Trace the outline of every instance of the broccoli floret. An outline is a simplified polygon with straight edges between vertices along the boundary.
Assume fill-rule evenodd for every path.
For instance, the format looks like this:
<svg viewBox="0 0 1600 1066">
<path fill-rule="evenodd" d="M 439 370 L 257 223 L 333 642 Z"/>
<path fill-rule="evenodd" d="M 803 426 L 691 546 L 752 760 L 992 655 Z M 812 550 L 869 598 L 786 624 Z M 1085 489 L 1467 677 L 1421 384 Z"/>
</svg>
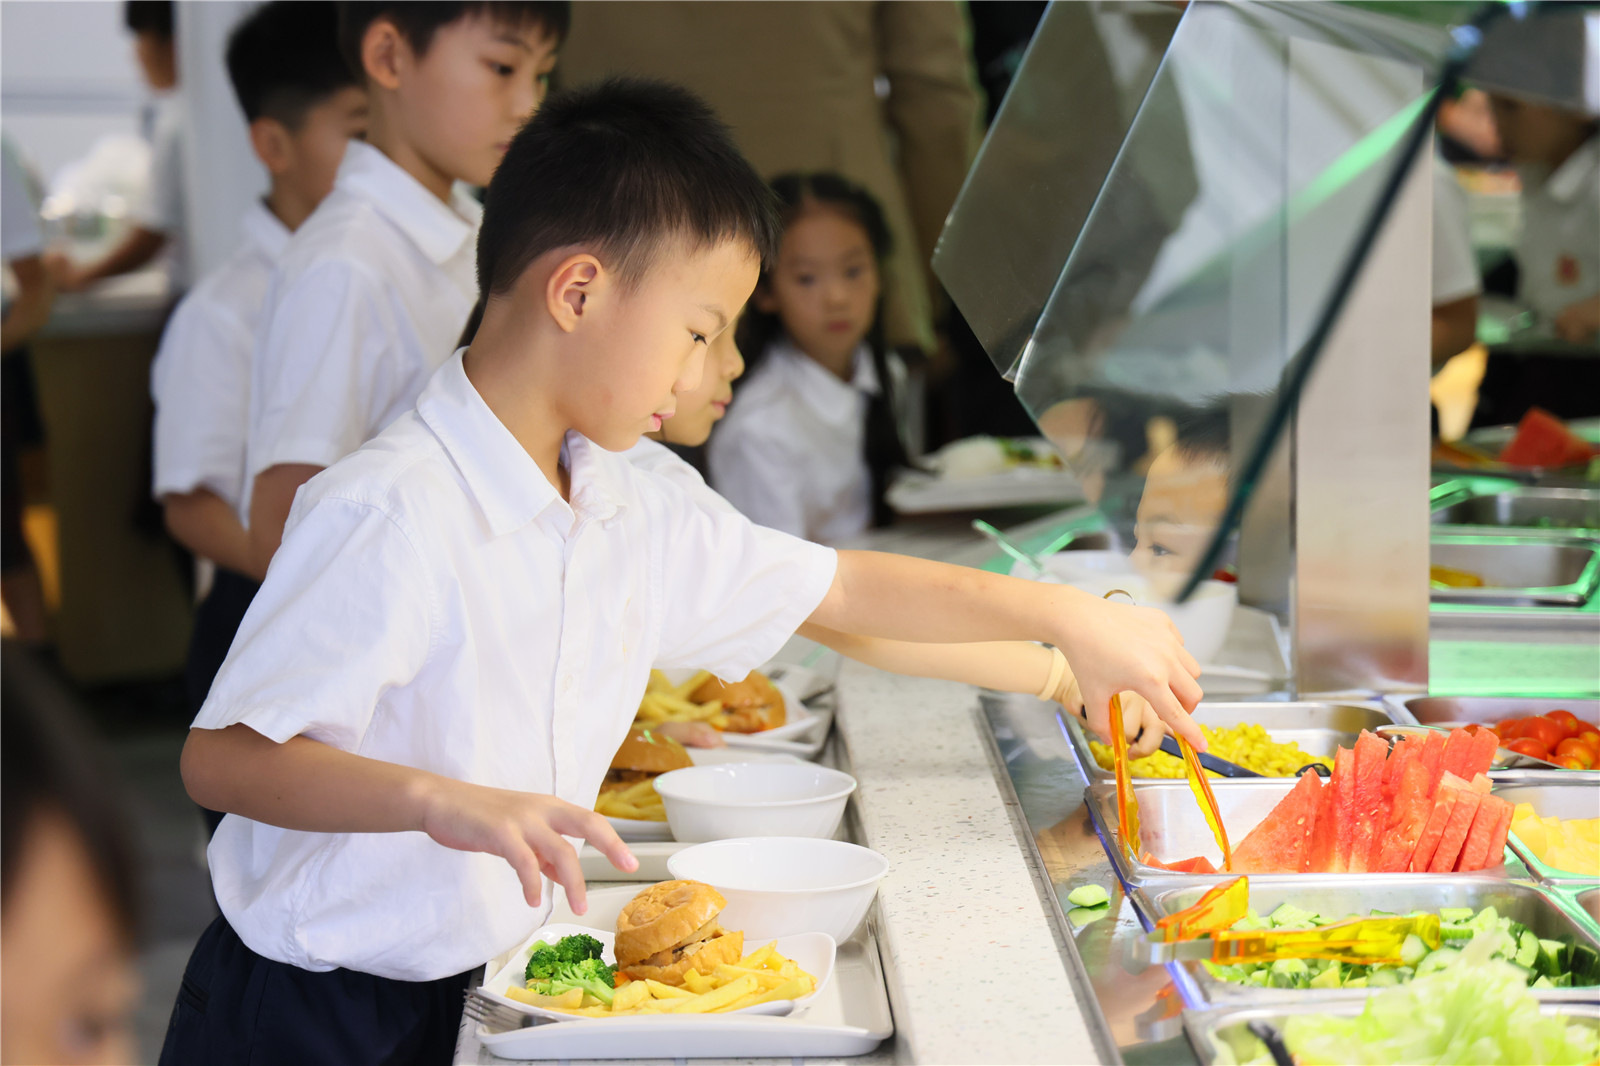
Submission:
<svg viewBox="0 0 1600 1066">
<path fill-rule="evenodd" d="M 614 997 L 615 967 L 606 965 L 601 958 L 604 946 L 595 938 L 585 935 L 564 936 L 554 947 L 542 941 L 535 943 L 525 974 L 526 983 L 529 990 L 546 995 L 557 995 L 577 987 L 608 1006 Z"/>
</svg>

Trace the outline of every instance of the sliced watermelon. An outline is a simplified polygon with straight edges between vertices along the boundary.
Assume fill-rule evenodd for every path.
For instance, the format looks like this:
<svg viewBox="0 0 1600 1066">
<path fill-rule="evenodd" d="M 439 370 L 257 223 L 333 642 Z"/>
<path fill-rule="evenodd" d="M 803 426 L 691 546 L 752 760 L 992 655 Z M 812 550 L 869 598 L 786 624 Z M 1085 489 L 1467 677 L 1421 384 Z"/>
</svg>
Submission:
<svg viewBox="0 0 1600 1066">
<path fill-rule="evenodd" d="M 1513 805 L 1507 804 L 1493 830 L 1485 860 L 1485 868 L 1501 865 L 1504 861 L 1504 850 L 1515 809 Z"/>
<path fill-rule="evenodd" d="M 1438 873 L 1453 871 L 1482 799 L 1482 794 L 1467 789 L 1456 790 L 1457 800 L 1435 852 L 1429 862 L 1428 871 Z"/>
<path fill-rule="evenodd" d="M 1421 744 L 1419 740 L 1411 735 L 1407 734 L 1399 736 L 1391 749 L 1385 765 L 1383 781 L 1383 795 L 1385 799 L 1391 799 L 1397 794 L 1404 767 L 1414 756 L 1413 745 Z"/>
<path fill-rule="evenodd" d="M 1374 842 L 1382 832 L 1388 816 L 1382 805 L 1383 783 L 1388 745 L 1374 733 L 1363 730 L 1358 738 L 1354 753 L 1356 778 L 1354 796 L 1355 821 L 1350 855 L 1346 868 L 1348 872 L 1360 873 L 1369 871 Z"/>
<path fill-rule="evenodd" d="M 1144 858 L 1144 862 L 1149 865 L 1176 872 L 1195 874 L 1209 874 L 1217 872 L 1215 866 L 1203 856 L 1197 856 L 1168 863 L 1164 863 L 1147 854 Z"/>
<path fill-rule="evenodd" d="M 1434 804 L 1427 792 L 1428 772 L 1420 759 L 1412 758 L 1406 764 L 1380 845 L 1378 859 L 1370 868 L 1377 872 L 1405 872 L 1420 837 L 1429 820 Z"/>
<path fill-rule="evenodd" d="M 1473 761 L 1472 751 L 1473 743 L 1473 735 L 1456 728 L 1450 732 L 1445 746 L 1442 765 L 1445 772 L 1454 774 L 1464 781 L 1470 781 L 1476 771 L 1470 769 Z"/>
<path fill-rule="evenodd" d="M 1400 817 L 1396 807 L 1396 802 L 1407 768 L 1418 761 L 1423 744 L 1420 738 L 1403 734 L 1390 750 L 1384 769 L 1383 795 L 1380 807 L 1382 819 L 1376 823 L 1377 828 L 1368 852 L 1367 869 L 1374 872 L 1382 869 L 1382 854 Z M 1418 780 L 1425 784 L 1426 778 L 1425 770 Z M 1410 851 L 1408 847 L 1404 859 L 1409 860 Z"/>
<path fill-rule="evenodd" d="M 1444 769 L 1443 756 L 1447 741 L 1445 735 L 1436 730 L 1430 730 L 1425 740 L 1420 757 L 1429 772 L 1428 794 L 1432 795 L 1437 790 Z"/>
<path fill-rule="evenodd" d="M 1320 800 L 1321 782 L 1314 772 L 1301 776 L 1295 786 L 1244 839 L 1233 851 L 1232 873 L 1298 873 L 1304 871 L 1309 840 L 1313 830 Z"/>
<path fill-rule="evenodd" d="M 1490 793 L 1492 789 L 1492 781 L 1483 773 L 1479 773 L 1474 776 L 1469 783 L 1469 787 L 1474 791 L 1484 794 Z"/>
<path fill-rule="evenodd" d="M 1511 806 L 1507 801 L 1492 795 L 1483 795 L 1454 869 L 1461 872 L 1478 870 L 1486 867 L 1494 833 L 1505 808 Z M 1501 856 L 1496 856 L 1497 863 Z"/>
<path fill-rule="evenodd" d="M 1490 771 L 1499 745 L 1499 737 L 1490 730 L 1483 730 L 1472 736 L 1472 744 L 1469 749 L 1470 761 L 1468 768 L 1475 780 L 1477 775 L 1485 775 Z"/>
<path fill-rule="evenodd" d="M 1349 869 L 1356 821 L 1355 804 L 1355 756 L 1353 750 L 1341 747 L 1337 749 L 1331 787 L 1335 789 L 1337 794 L 1335 810 L 1335 846 L 1329 872 L 1342 873 Z"/>
<path fill-rule="evenodd" d="M 1540 408 L 1533 407 L 1526 412 L 1519 424 L 1515 435 L 1498 456 L 1503 463 L 1519 466 L 1558 467 L 1587 462 L 1594 450 L 1587 442 L 1575 434 L 1559 419 Z"/>
<path fill-rule="evenodd" d="M 1434 854 L 1442 837 L 1461 790 L 1453 788 L 1440 788 L 1434 794 L 1433 807 L 1411 857 L 1409 868 L 1412 872 L 1427 872 Z"/>
<path fill-rule="evenodd" d="M 1305 871 L 1323 873 L 1334 872 L 1334 864 L 1337 852 L 1336 836 L 1338 820 L 1338 791 L 1335 784 L 1331 782 L 1320 788 L 1318 811 L 1313 824 L 1306 855 Z"/>
</svg>

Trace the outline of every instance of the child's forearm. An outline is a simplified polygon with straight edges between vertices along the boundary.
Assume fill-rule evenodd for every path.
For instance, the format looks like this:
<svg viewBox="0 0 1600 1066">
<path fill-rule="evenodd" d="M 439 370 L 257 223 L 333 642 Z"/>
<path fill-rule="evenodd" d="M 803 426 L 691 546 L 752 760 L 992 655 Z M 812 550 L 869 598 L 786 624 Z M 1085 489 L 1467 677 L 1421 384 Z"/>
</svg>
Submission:
<svg viewBox="0 0 1600 1066">
<path fill-rule="evenodd" d="M 857 661 L 888 672 L 964 683 L 999 691 L 1041 695 L 1051 677 L 1055 657 L 1047 646 L 1024 641 L 932 644 L 863 637 L 809 624 L 801 627 L 799 633 Z M 1051 696 L 1061 687 L 1053 686 Z"/>
<path fill-rule="evenodd" d="M 251 487 L 248 534 L 251 572 L 260 579 L 264 576 L 281 542 L 284 528 L 298 488 L 324 469 L 310 464 L 279 464 L 266 469 L 256 476 Z"/>
<path fill-rule="evenodd" d="M 200 805 L 283 828 L 312 832 L 400 832 L 422 829 L 429 794 L 457 782 L 421 770 L 356 755 L 302 736 L 280 744 L 241 723 L 222 729 L 191 729 L 179 766 L 189 795 Z"/>
<path fill-rule="evenodd" d="M 225 568 L 260 579 L 261 574 L 256 572 L 251 555 L 249 535 L 232 508 L 220 497 L 206 489 L 197 489 L 188 493 L 170 493 L 163 497 L 165 524 L 172 536 L 192 552 Z"/>
</svg>

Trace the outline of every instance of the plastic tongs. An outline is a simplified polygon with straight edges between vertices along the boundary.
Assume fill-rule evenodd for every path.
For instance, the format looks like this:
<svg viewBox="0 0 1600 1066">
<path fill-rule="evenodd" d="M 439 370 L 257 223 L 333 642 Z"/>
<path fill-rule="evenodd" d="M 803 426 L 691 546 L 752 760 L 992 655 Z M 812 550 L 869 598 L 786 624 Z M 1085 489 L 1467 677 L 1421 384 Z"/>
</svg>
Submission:
<svg viewBox="0 0 1600 1066">
<path fill-rule="evenodd" d="M 1110 702 L 1110 727 L 1114 760 L 1116 806 L 1121 847 L 1131 862 L 1140 862 L 1143 854 L 1137 799 L 1134 794 L 1120 696 L 1113 695 Z M 1212 790 L 1196 753 L 1187 741 L 1179 737 L 1174 738 L 1184 763 L 1189 786 L 1199 804 L 1223 856 L 1223 870 L 1231 869 L 1231 848 Z"/>
<path fill-rule="evenodd" d="M 1366 965 L 1401 965 L 1401 948 L 1408 936 L 1415 935 L 1431 950 L 1440 945 L 1440 920 L 1437 914 L 1396 917 L 1358 918 L 1310 929 L 1264 929 L 1235 931 L 1231 927 L 1248 912 L 1248 878 L 1242 876 L 1208 891 L 1194 906 L 1159 920 L 1155 929 L 1135 943 L 1134 950 L 1137 962 L 1157 965 L 1175 961 L 1208 959 L 1216 964 L 1259 963 L 1291 958 L 1319 958 Z"/>
</svg>

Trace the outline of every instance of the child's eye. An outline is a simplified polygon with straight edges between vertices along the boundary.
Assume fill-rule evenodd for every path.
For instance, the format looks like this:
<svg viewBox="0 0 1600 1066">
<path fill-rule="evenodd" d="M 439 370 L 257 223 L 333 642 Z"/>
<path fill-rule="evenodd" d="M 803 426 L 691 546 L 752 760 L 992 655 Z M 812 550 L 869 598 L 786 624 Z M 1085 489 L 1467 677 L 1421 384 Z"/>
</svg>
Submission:
<svg viewBox="0 0 1600 1066">
<path fill-rule="evenodd" d="M 705 335 L 692 331 L 691 330 L 691 335 L 695 343 L 702 344 L 708 343 Z"/>
<path fill-rule="evenodd" d="M 797 282 L 802 285 L 809 285 L 813 283 L 815 279 L 813 275 L 804 274 L 797 277 Z"/>
<path fill-rule="evenodd" d="M 1174 554 L 1173 550 L 1158 542 L 1152 543 L 1151 548 L 1152 555 L 1158 558 Z"/>
<path fill-rule="evenodd" d="M 500 77 L 509 77 L 515 73 L 515 68 L 509 65 L 490 61 L 488 65 L 495 74 Z"/>
</svg>

